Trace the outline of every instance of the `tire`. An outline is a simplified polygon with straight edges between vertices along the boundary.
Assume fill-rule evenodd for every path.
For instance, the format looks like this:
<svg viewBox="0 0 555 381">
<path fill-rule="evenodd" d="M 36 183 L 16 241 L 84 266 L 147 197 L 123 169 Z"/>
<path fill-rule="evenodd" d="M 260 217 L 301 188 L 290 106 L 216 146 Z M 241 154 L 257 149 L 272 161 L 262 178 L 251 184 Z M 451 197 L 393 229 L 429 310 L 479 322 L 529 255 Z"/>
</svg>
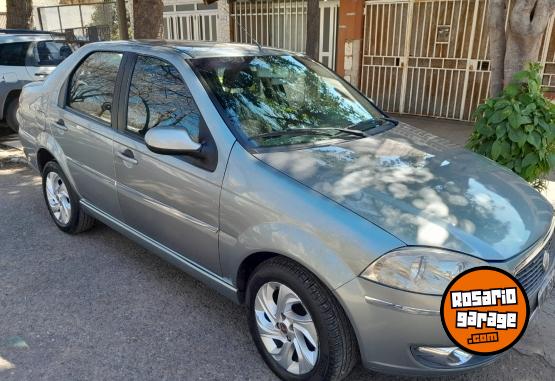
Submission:
<svg viewBox="0 0 555 381">
<path fill-rule="evenodd" d="M 52 218 L 60 230 L 70 234 L 77 234 L 86 231 L 93 227 L 94 223 L 94 218 L 86 214 L 80 205 L 78 196 L 67 179 L 64 173 L 56 162 L 50 161 L 44 167 L 42 173 L 42 188 L 45 201 L 50 214 Z"/>
<path fill-rule="evenodd" d="M 257 347 L 264 360 L 274 373 L 284 380 L 290 381 L 321 380 L 332 381 L 345 379 L 359 360 L 358 344 L 350 323 L 341 306 L 326 286 L 312 273 L 297 263 L 282 257 L 275 257 L 261 264 L 257 267 L 249 280 L 247 291 L 248 319 L 250 332 Z M 276 314 L 281 296 L 286 302 L 281 317 Z M 298 347 L 303 355 L 304 362 L 299 356 Z M 282 356 L 286 352 L 293 355 Z M 266 334 L 263 340 L 261 332 Z"/>
<path fill-rule="evenodd" d="M 8 126 L 11 130 L 17 133 L 19 128 L 19 124 L 17 120 L 16 114 L 19 103 L 19 97 L 15 97 L 10 100 L 7 106 L 5 119 Z"/>
</svg>

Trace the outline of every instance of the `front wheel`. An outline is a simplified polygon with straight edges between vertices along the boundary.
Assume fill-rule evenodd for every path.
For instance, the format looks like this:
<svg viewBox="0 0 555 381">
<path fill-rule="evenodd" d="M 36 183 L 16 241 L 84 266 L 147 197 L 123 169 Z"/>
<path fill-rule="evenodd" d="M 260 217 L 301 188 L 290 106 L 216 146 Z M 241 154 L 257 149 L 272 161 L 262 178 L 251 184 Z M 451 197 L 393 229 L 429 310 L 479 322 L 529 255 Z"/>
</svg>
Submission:
<svg viewBox="0 0 555 381">
<path fill-rule="evenodd" d="M 56 162 L 52 161 L 45 164 L 42 174 L 43 179 L 42 183 L 43 193 L 50 215 L 58 227 L 66 233 L 75 234 L 82 232 L 91 228 L 94 223 L 94 219 L 90 216 L 86 214 L 79 204 L 78 196 L 71 186 L 64 173 Z"/>
<path fill-rule="evenodd" d="M 359 358 L 357 342 L 350 324 L 342 308 L 329 290 L 309 271 L 300 265 L 283 257 L 276 257 L 259 265 L 249 281 L 247 295 L 249 314 L 249 328 L 256 345 L 266 363 L 281 379 L 298 381 L 313 380 L 341 380 L 349 374 Z"/>
</svg>

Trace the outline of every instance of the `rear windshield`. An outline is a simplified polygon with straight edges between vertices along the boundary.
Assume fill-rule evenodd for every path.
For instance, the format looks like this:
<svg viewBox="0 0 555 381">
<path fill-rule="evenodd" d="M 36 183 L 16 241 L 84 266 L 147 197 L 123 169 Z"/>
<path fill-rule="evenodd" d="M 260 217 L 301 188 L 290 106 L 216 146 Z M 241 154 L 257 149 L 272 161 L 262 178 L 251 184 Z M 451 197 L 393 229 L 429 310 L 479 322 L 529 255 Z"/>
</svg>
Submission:
<svg viewBox="0 0 555 381">
<path fill-rule="evenodd" d="M 384 115 L 367 100 L 329 69 L 304 57 L 284 55 L 280 56 L 255 56 L 204 58 L 189 61 L 209 92 L 213 94 L 223 110 L 227 121 L 236 129 L 254 146 L 274 146 L 311 143 L 320 140 L 335 138 L 353 139 L 358 137 L 346 130 L 368 130 L 386 122 Z"/>
</svg>

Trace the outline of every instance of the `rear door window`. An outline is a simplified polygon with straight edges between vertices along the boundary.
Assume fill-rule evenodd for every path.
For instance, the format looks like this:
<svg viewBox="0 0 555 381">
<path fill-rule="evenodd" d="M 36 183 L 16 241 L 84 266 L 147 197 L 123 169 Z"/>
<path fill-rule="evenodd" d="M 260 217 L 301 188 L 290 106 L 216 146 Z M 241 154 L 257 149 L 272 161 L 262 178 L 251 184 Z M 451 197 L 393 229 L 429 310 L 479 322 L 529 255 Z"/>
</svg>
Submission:
<svg viewBox="0 0 555 381">
<path fill-rule="evenodd" d="M 27 52 L 29 48 L 30 42 L 17 42 L 11 43 L 0 44 L 0 65 L 5 66 L 25 66 L 26 60 Z"/>
<path fill-rule="evenodd" d="M 73 74 L 70 83 L 68 100 L 67 104 L 71 108 L 93 117 L 109 123 L 111 122 L 111 112 L 116 81 L 123 54 L 112 52 L 97 52 L 91 54 L 84 60 Z"/>
</svg>

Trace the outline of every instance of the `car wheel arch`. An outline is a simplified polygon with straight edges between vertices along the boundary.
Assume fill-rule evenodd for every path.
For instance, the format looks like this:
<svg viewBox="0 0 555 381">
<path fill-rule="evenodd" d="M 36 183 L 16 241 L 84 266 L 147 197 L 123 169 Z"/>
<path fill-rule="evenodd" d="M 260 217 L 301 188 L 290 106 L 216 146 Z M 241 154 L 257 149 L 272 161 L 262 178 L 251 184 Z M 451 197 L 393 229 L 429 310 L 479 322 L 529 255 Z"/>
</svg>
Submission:
<svg viewBox="0 0 555 381">
<path fill-rule="evenodd" d="M 41 173 L 44 167 L 48 161 L 55 161 L 60 167 L 77 194 L 80 198 L 80 193 L 75 184 L 72 174 L 69 169 L 67 161 L 60 147 L 52 136 L 49 134 L 41 133 L 37 139 L 37 150 L 35 156 L 37 170 Z"/>
<path fill-rule="evenodd" d="M 236 286 L 239 293 L 239 299 L 241 303 L 245 302 L 246 291 L 249 280 L 254 271 L 259 265 L 268 260 L 277 256 L 283 256 L 277 253 L 269 252 L 256 252 L 247 256 L 241 263 L 238 268 L 236 278 Z"/>
<path fill-rule="evenodd" d="M 2 113 L 2 118 L 5 118 L 7 114 L 8 107 L 11 101 L 19 97 L 21 93 L 21 89 L 14 89 L 9 92 L 4 99 L 4 103 L 3 103 L 1 111 Z"/>
<path fill-rule="evenodd" d="M 275 257 L 282 257 L 301 265 L 317 277 L 332 293 L 336 287 L 328 282 L 325 274 L 318 272 L 316 266 L 311 266 L 309 262 L 304 261 L 298 256 L 280 252 L 276 250 L 277 251 L 260 251 L 254 252 L 246 256 L 241 262 L 237 269 L 235 277 L 235 286 L 237 287 L 239 303 L 244 303 L 249 279 L 259 265 Z M 357 275 L 352 274 L 353 278 Z"/>
<path fill-rule="evenodd" d="M 37 168 L 41 174 L 43 170 L 45 165 L 50 161 L 57 161 L 53 155 L 48 150 L 44 148 L 40 148 L 37 152 L 36 156 L 37 164 Z"/>
</svg>

